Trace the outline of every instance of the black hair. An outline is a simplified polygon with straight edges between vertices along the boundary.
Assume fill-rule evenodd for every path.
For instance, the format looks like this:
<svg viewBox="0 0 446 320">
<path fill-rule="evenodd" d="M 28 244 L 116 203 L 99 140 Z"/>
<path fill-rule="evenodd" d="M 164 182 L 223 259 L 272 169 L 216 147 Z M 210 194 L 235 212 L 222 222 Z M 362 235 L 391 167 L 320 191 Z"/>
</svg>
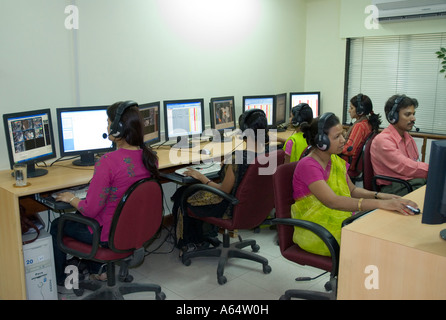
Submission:
<svg viewBox="0 0 446 320">
<path fill-rule="evenodd" d="M 122 115 L 120 121 L 123 126 L 122 138 L 130 145 L 135 146 L 139 146 L 143 151 L 143 163 L 146 169 L 151 173 L 154 178 L 159 179 L 159 172 L 157 166 L 158 158 L 154 152 L 145 145 L 144 140 L 143 127 L 144 129 L 143 119 L 138 107 L 134 106 L 126 109 Z M 117 109 L 122 102 L 117 102 L 107 108 L 107 114 L 110 120 L 113 122 L 116 116 Z"/>
<path fill-rule="evenodd" d="M 358 96 L 362 97 L 361 98 L 361 104 L 364 109 L 364 111 L 363 115 L 367 116 L 368 121 L 372 127 L 372 131 L 378 133 L 379 128 L 381 124 L 382 123 L 380 114 L 375 114 L 373 110 L 373 104 L 370 98 L 366 95 L 358 94 L 350 99 L 350 103 L 356 108 L 358 108 L 359 104 L 358 103 Z"/>
<path fill-rule="evenodd" d="M 399 103 L 395 111 L 398 114 L 400 110 L 411 106 L 414 106 L 415 110 L 418 106 L 418 100 L 414 98 L 411 98 L 407 96 L 404 96 Z M 392 109 L 395 103 L 396 99 L 397 99 L 402 96 L 400 95 L 394 95 L 388 99 L 385 105 L 384 109 L 386 116 L 387 117 L 389 116 L 388 115 Z"/>
<path fill-rule="evenodd" d="M 318 117 L 313 119 L 312 123 L 301 127 L 301 129 L 308 144 L 309 145 L 313 147 L 317 147 L 316 142 L 316 137 L 318 134 L 318 125 L 321 117 Z M 324 129 L 323 127 L 323 132 L 327 135 L 328 135 L 328 131 L 333 127 L 341 123 L 340 122 L 339 118 L 335 115 L 331 115 L 325 122 Z"/>
<path fill-rule="evenodd" d="M 256 142 L 260 132 L 261 133 L 264 132 L 265 145 L 267 143 L 269 143 L 268 126 L 268 125 L 266 116 L 264 112 L 254 112 L 246 118 L 244 122 L 247 129 L 252 129 L 250 130 L 245 130 L 243 133 L 244 138 L 248 135 L 254 133 L 254 138 Z M 239 124 L 241 119 L 241 118 L 245 116 L 242 114 L 239 118 Z M 244 111 L 247 112 L 249 111 Z"/>
</svg>

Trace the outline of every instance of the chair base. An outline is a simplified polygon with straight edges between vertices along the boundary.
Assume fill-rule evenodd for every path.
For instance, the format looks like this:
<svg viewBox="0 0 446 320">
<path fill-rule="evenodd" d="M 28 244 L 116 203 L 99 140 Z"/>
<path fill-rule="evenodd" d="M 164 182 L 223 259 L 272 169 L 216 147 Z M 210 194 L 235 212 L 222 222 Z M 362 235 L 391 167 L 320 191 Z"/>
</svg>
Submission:
<svg viewBox="0 0 446 320">
<path fill-rule="evenodd" d="M 219 257 L 219 260 L 217 270 L 217 280 L 220 285 L 224 285 L 227 281 L 226 277 L 223 275 L 225 266 L 229 258 L 240 258 L 258 262 L 263 265 L 263 271 L 266 275 L 271 272 L 271 268 L 268 263 L 267 259 L 255 253 L 260 249 L 255 240 L 251 239 L 245 240 L 241 240 L 230 245 L 229 234 L 226 229 L 223 238 L 223 242 L 216 247 L 198 251 L 186 252 L 182 254 L 182 263 L 188 267 L 191 263 L 191 258 L 200 257 Z M 253 252 L 249 252 L 241 249 L 251 245 Z"/>
<path fill-rule="evenodd" d="M 107 265 L 107 281 L 103 282 L 96 280 L 84 280 L 79 282 L 79 288 L 72 291 L 78 296 L 82 296 L 85 290 L 94 291 L 82 299 L 88 300 L 124 300 L 124 295 L 139 292 L 154 292 L 156 300 L 164 300 L 166 297 L 162 291 L 160 286 L 155 284 L 136 284 L 130 283 L 134 279 L 128 272 L 128 266 L 125 262 L 121 266 L 118 277 L 119 281 L 116 284 L 115 263 L 110 261 Z"/>
<path fill-rule="evenodd" d="M 280 300 L 291 300 L 291 298 L 311 300 L 336 300 L 337 294 L 337 282 L 336 278 L 331 278 L 325 285 L 326 290 L 331 290 L 328 292 L 324 292 L 304 290 L 299 290 L 295 289 L 287 290 L 280 298 Z"/>
</svg>

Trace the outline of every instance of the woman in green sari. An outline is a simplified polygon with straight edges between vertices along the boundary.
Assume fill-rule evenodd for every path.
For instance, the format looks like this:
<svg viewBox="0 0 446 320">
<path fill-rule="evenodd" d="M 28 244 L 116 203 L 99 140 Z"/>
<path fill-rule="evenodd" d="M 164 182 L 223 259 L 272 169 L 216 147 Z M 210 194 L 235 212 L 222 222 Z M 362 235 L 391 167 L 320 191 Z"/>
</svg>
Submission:
<svg viewBox="0 0 446 320">
<path fill-rule="evenodd" d="M 343 128 L 338 117 L 331 113 L 325 113 L 320 118 L 316 118 L 309 127 L 305 128 L 304 135 L 312 149 L 309 155 L 298 162 L 293 177 L 293 195 L 295 202 L 292 206 L 291 214 L 293 218 L 315 222 L 325 227 L 340 243 L 341 227 L 342 221 L 349 217 L 355 212 L 372 210 L 377 208 L 398 212 L 405 215 L 413 215 L 412 211 L 408 209 L 407 205 L 418 208 L 417 204 L 412 201 L 390 194 L 370 191 L 354 185 L 347 174 L 348 164 L 338 156 L 342 151 L 345 141 L 343 134 Z M 329 256 L 330 254 L 324 243 L 312 232 L 296 227 L 293 239 L 302 249 L 317 254 Z"/>
</svg>

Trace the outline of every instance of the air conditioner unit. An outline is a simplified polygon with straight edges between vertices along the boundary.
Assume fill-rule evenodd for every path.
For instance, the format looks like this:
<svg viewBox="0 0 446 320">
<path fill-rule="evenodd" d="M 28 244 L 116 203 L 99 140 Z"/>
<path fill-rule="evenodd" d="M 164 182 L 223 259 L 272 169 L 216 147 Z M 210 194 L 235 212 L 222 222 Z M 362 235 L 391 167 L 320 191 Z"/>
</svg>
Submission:
<svg viewBox="0 0 446 320">
<path fill-rule="evenodd" d="M 387 22 L 409 21 L 410 20 L 434 18 L 446 18 L 446 0 L 372 0 L 372 4 L 378 8 L 379 12 L 378 21 L 382 23 Z"/>
</svg>

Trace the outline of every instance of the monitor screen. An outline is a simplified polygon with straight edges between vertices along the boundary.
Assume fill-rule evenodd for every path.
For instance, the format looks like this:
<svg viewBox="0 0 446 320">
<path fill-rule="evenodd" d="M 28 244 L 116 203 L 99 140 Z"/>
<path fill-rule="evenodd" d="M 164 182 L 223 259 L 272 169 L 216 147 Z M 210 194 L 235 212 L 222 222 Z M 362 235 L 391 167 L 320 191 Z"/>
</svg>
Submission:
<svg viewBox="0 0 446 320">
<path fill-rule="evenodd" d="M 140 104 L 139 109 L 141 113 L 143 118 L 144 128 L 144 142 L 149 145 L 155 144 L 160 141 L 160 102 L 151 102 L 153 103 Z"/>
<path fill-rule="evenodd" d="M 261 109 L 265 112 L 267 119 L 269 128 L 272 127 L 274 123 L 274 119 L 276 104 L 276 95 L 263 95 L 261 96 L 243 96 L 243 111 L 251 109 Z"/>
<path fill-rule="evenodd" d="M 295 92 L 291 92 L 293 93 L 290 93 L 290 110 L 294 107 L 301 103 L 306 103 L 312 108 L 313 112 L 313 117 L 315 118 L 321 115 L 320 106 L 320 92 L 303 92 L 299 93 Z"/>
<path fill-rule="evenodd" d="M 169 140 L 173 138 L 185 137 L 189 137 L 193 135 L 199 135 L 203 133 L 205 125 L 204 118 L 204 99 L 190 99 L 188 100 L 176 100 L 164 101 L 165 130 L 166 134 L 166 140 Z"/>
<path fill-rule="evenodd" d="M 286 115 L 287 105 L 286 103 L 287 99 L 287 95 L 288 94 L 284 93 L 282 94 L 278 94 L 276 97 L 276 107 L 275 112 L 274 127 L 276 127 L 282 124 L 287 122 Z"/>
<path fill-rule="evenodd" d="M 15 163 L 23 163 L 27 164 L 27 176 L 30 178 L 43 175 L 47 173 L 46 169 L 35 168 L 35 163 L 56 157 L 53 130 L 50 109 L 43 109 L 24 112 L 12 113 L 3 115 L 5 133 L 11 169 Z"/>
<path fill-rule="evenodd" d="M 430 156 L 429 167 L 425 195 L 424 206 L 422 214 L 422 223 L 429 224 L 439 224 L 446 223 L 446 172 L 445 168 L 446 158 L 446 140 L 432 141 Z"/>
<path fill-rule="evenodd" d="M 108 117 L 106 111 L 109 106 L 91 106 L 89 107 L 78 107 L 56 108 L 57 117 L 60 151 L 62 157 L 69 156 L 80 156 L 80 159 L 73 161 L 73 165 L 88 166 L 95 165 L 95 154 L 108 152 L 114 150 L 113 144 L 107 137 Z"/>
</svg>

